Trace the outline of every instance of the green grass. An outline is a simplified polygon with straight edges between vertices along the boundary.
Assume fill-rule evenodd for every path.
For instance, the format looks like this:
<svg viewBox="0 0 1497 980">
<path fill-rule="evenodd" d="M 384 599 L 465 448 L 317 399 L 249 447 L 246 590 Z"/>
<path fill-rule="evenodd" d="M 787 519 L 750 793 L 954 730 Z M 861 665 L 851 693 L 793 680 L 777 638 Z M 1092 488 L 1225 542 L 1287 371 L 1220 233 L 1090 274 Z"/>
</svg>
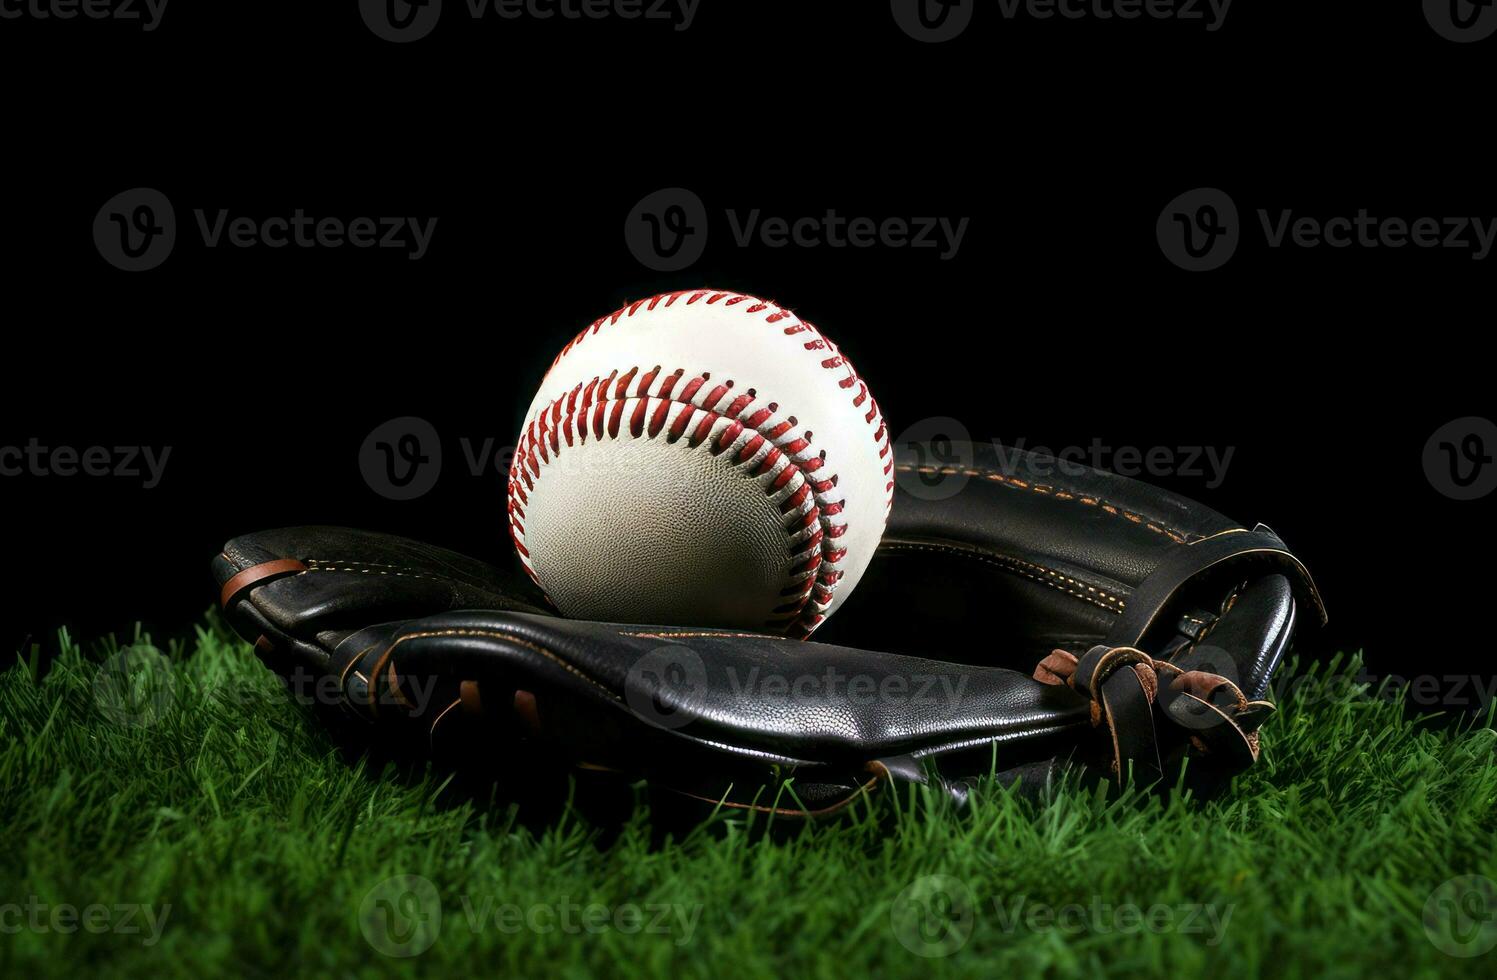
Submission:
<svg viewBox="0 0 1497 980">
<path fill-rule="evenodd" d="M 574 814 L 532 829 L 510 810 L 461 795 L 438 774 L 408 776 L 347 759 L 303 710 L 288 702 L 251 653 L 209 622 L 191 643 L 167 652 L 154 679 L 159 698 L 135 675 L 131 711 L 93 656 L 69 644 L 44 677 L 23 662 L 0 676 L 0 976 L 372 975 L 424 972 L 522 976 L 643 974 L 840 976 L 949 974 L 977 977 L 1119 973 L 1150 975 L 1451 976 L 1489 971 L 1497 951 L 1475 961 L 1443 953 L 1422 920 L 1426 904 L 1446 880 L 1471 873 L 1497 880 L 1497 771 L 1492 730 L 1410 717 L 1390 698 L 1313 696 L 1325 674 L 1309 671 L 1268 728 L 1264 759 L 1219 802 L 1114 800 L 1071 786 L 1043 805 L 988 786 L 963 815 L 920 793 L 870 806 L 860 816 L 770 836 L 727 816 L 663 837 L 643 810 L 607 838 Z M 109 907 L 93 925 L 118 924 L 116 905 L 149 905 L 162 923 L 156 933 L 142 912 L 131 919 L 140 932 L 58 932 L 46 918 L 61 905 Z M 383 931 L 384 910 L 428 911 L 441 909 L 439 931 Z M 388 957 L 373 944 L 435 937 L 416 957 Z M 1078 904 L 1088 911 L 1058 927 L 1045 924 L 1045 911 Z M 1126 916 L 1158 907 L 1156 921 L 1143 929 Z M 425 880 L 381 885 L 404 874 Z"/>
</svg>

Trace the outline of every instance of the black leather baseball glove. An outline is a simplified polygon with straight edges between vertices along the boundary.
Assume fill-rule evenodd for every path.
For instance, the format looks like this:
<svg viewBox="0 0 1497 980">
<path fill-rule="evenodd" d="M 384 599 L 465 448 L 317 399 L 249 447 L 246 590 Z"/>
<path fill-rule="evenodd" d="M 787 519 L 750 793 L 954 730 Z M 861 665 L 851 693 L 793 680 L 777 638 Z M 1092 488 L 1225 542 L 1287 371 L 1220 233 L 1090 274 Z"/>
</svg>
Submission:
<svg viewBox="0 0 1497 980">
<path fill-rule="evenodd" d="M 799 815 L 831 812 L 893 779 L 936 783 L 960 799 L 970 778 L 989 774 L 1042 787 L 1066 765 L 1117 780 L 1176 785 L 1183 759 L 1186 784 L 1210 791 L 1258 758 L 1258 729 L 1273 711 L 1266 692 L 1301 615 L 1323 622 L 1323 605 L 1304 567 L 1266 526 L 1245 527 L 1201 505 L 1130 479 L 1092 470 L 1058 476 L 1054 459 L 977 444 L 957 453 L 970 464 L 938 465 L 901 457 L 896 502 L 877 557 L 847 605 L 810 641 L 715 629 L 606 624 L 560 619 L 523 575 L 408 539 L 332 527 L 291 528 L 239 536 L 212 562 L 226 616 L 272 667 L 321 704 L 332 703 L 390 734 L 569 763 L 582 771 L 619 773 L 713 803 Z"/>
</svg>

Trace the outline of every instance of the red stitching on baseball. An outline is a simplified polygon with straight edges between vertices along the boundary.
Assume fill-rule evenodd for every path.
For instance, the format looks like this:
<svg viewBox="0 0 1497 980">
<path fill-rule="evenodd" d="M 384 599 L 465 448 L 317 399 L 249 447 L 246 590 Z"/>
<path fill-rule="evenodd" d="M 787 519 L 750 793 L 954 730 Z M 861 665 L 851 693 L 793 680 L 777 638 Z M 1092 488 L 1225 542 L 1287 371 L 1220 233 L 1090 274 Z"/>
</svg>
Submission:
<svg viewBox="0 0 1497 980">
<path fill-rule="evenodd" d="M 614 325 L 643 309 L 649 313 L 662 304 L 668 309 L 684 298 L 687 306 L 702 302 L 709 306 L 719 304 L 726 308 L 739 307 L 740 311 L 752 315 L 772 311 L 763 321 L 770 325 L 794 316 L 792 312 L 760 298 L 734 292 L 698 289 L 666 293 L 627 304 L 612 313 L 597 319 L 568 342 L 552 362 L 553 369 L 578 345 L 607 325 Z M 800 320 L 782 331 L 788 337 L 808 331 L 815 337 L 802 345 L 804 349 L 811 352 L 829 350 L 834 356 L 823 359 L 820 366 L 827 370 L 845 370 L 848 375 L 837 382 L 843 389 L 857 389 L 851 404 L 860 409 L 866 400 L 869 404 L 864 419 L 870 425 L 881 416 L 876 400 L 871 397 L 852 364 L 808 321 Z M 872 435 L 884 460 L 886 510 L 891 506 L 894 485 L 892 456 L 885 426 L 881 423 Z"/>
<path fill-rule="evenodd" d="M 704 448 L 716 457 L 738 445 L 734 465 L 755 464 L 746 475 L 757 478 L 774 473 L 764 492 L 772 498 L 800 480 L 779 502 L 790 559 L 789 583 L 779 594 L 788 601 L 773 608 L 766 626 L 797 636 L 807 636 L 823 619 L 842 574 L 837 565 L 847 553 L 827 544 L 845 535 L 848 524 L 832 520 L 841 514 L 846 501 L 827 496 L 837 488 L 837 478 L 816 479 L 814 474 L 825 466 L 825 452 L 811 453 L 812 433 L 789 435 L 797 425 L 794 416 L 776 422 L 777 402 L 754 408 L 755 390 L 736 395 L 723 412 L 716 406 L 735 392 L 733 381 L 719 382 L 701 399 L 694 398 L 713 379 L 706 373 L 691 379 L 679 393 L 671 393 L 685 372 L 681 368 L 661 380 L 658 392 L 648 390 L 661 371 L 658 366 L 645 375 L 631 394 L 627 383 L 613 384 L 618 372 L 573 389 L 540 412 L 524 432 L 515 453 L 508 483 L 508 512 L 511 537 L 528 574 L 540 585 L 524 541 L 523 507 L 544 466 L 591 432 L 594 438 L 655 437 L 662 431 L 672 406 L 681 406 L 666 435 L 667 442 L 684 441 L 689 448 Z M 630 400 L 635 401 L 626 426 L 620 422 Z M 626 371 L 621 381 L 636 377 L 638 367 Z"/>
</svg>

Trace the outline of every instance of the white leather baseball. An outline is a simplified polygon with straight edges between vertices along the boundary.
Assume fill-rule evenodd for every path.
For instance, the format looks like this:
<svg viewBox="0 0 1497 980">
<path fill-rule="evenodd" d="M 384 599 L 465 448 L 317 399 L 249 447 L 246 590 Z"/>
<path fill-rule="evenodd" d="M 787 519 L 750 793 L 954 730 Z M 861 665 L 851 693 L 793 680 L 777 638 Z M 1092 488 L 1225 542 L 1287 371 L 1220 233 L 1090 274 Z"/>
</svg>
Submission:
<svg viewBox="0 0 1497 980">
<path fill-rule="evenodd" d="M 893 495 L 892 453 L 878 405 L 852 366 L 815 327 L 774 303 L 733 292 L 696 290 L 665 294 L 631 304 L 588 326 L 558 354 L 528 412 L 507 484 L 511 536 L 526 569 L 564 615 L 601 621 L 706 626 L 809 635 L 854 589 L 880 541 Z"/>
</svg>

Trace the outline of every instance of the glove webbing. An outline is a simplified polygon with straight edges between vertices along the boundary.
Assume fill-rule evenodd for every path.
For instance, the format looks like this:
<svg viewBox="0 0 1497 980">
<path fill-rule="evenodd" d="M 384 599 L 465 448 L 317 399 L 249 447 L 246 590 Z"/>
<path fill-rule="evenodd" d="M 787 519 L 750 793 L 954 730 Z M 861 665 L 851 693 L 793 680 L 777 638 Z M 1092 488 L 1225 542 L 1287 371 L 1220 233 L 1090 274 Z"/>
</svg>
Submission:
<svg viewBox="0 0 1497 980">
<path fill-rule="evenodd" d="M 1201 670 L 1185 670 L 1169 661 L 1157 660 L 1137 648 L 1096 645 L 1080 658 L 1064 650 L 1055 650 L 1036 667 L 1033 677 L 1042 683 L 1067 686 L 1090 699 L 1093 726 L 1106 726 L 1112 742 L 1112 767 L 1121 782 L 1129 774 L 1142 785 L 1157 782 L 1166 774 L 1160 746 L 1164 741 L 1171 763 L 1187 752 L 1213 756 L 1228 772 L 1239 772 L 1254 763 L 1259 751 L 1257 731 L 1264 718 L 1275 709 L 1270 701 L 1249 701 L 1235 683 L 1224 677 Z M 1157 722 L 1167 722 L 1169 727 L 1162 730 Z"/>
</svg>

